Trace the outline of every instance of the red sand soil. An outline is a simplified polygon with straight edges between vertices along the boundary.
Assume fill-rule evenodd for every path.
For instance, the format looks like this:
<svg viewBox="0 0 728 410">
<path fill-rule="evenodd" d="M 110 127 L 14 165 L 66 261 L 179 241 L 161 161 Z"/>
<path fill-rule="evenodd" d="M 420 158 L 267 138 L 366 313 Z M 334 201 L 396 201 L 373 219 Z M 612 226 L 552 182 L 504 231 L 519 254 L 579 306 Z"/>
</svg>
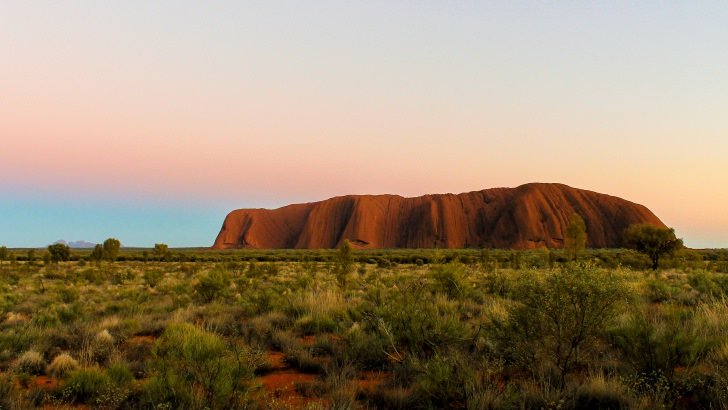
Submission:
<svg viewBox="0 0 728 410">
<path fill-rule="evenodd" d="M 157 339 L 157 337 L 149 335 L 136 335 L 138 336 L 133 336 L 129 341 L 128 343 L 133 344 L 154 344 Z"/>
<path fill-rule="evenodd" d="M 58 379 L 53 378 L 46 376 L 38 376 L 33 379 L 32 384 L 33 385 L 43 389 L 49 390 L 53 390 L 57 388 L 59 384 Z"/>
<path fill-rule="evenodd" d="M 58 386 L 60 382 L 56 379 L 48 376 L 36 376 L 31 378 L 28 384 L 28 389 L 39 388 L 45 390 L 55 390 Z M 20 383 L 16 378 L 13 382 L 15 388 L 20 389 L 24 388 L 20 384 Z"/>
<path fill-rule="evenodd" d="M 300 343 L 305 346 L 310 346 L 316 343 L 317 337 L 314 335 L 306 335 L 301 338 Z"/>
<path fill-rule="evenodd" d="M 356 382 L 359 390 L 365 390 L 372 391 L 385 382 L 392 378 L 392 372 L 372 371 L 365 371 L 360 374 L 360 379 Z"/>
<path fill-rule="evenodd" d="M 269 392 L 283 392 L 282 396 L 286 396 L 297 395 L 295 388 L 296 383 L 309 383 L 314 381 L 316 377 L 315 375 L 301 373 L 291 369 L 273 372 L 260 378 L 265 390 Z"/>
<path fill-rule="evenodd" d="M 285 361 L 285 356 L 282 352 L 270 351 L 266 353 L 266 360 L 273 371 L 274 370 L 280 370 L 288 368 L 288 366 Z"/>
<path fill-rule="evenodd" d="M 275 210 L 259 209 L 239 209 L 228 214 L 213 246 L 215 249 L 238 248 L 335 248 L 346 238 L 357 248 L 461 248 L 469 246 L 523 249 L 562 247 L 565 229 L 572 214 L 577 213 L 584 219 L 588 234 L 588 247 L 620 247 L 624 229 L 634 223 L 647 223 L 662 227 L 666 226 L 646 207 L 615 197 L 564 185 L 535 183 L 512 188 L 497 188 L 460 194 L 429 195 L 412 198 L 390 195 L 348 195 L 312 203 L 290 205 Z"/>
<path fill-rule="evenodd" d="M 311 403 L 315 402 L 322 403 L 321 399 L 306 397 L 302 396 L 296 389 L 296 385 L 312 383 L 317 379 L 317 375 L 302 373 L 289 367 L 285 361 L 285 355 L 280 352 L 270 351 L 266 353 L 266 359 L 272 370 L 271 372 L 258 378 L 266 395 L 260 400 L 263 401 L 274 399 L 279 404 L 291 408 L 299 408 L 304 407 L 307 403 Z"/>
</svg>

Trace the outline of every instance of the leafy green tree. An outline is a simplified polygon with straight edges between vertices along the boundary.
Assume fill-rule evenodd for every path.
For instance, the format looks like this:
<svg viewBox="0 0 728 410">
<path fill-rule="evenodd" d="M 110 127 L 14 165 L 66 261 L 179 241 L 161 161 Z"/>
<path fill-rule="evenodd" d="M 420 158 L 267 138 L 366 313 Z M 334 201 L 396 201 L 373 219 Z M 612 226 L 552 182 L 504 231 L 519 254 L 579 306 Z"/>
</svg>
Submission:
<svg viewBox="0 0 728 410">
<path fill-rule="evenodd" d="M 587 236 L 585 223 L 582 217 L 578 213 L 573 213 L 570 218 L 566 229 L 564 241 L 564 247 L 570 259 L 576 261 L 580 252 L 584 251 L 586 244 Z"/>
<path fill-rule="evenodd" d="M 104 256 L 104 250 L 102 245 L 100 244 L 96 244 L 91 254 L 90 255 L 90 259 L 97 262 L 101 262 L 103 260 Z"/>
<path fill-rule="evenodd" d="M 120 250 L 121 244 L 119 240 L 115 238 L 109 238 L 103 242 L 103 255 L 105 259 L 111 262 L 115 261 L 117 258 Z"/>
<path fill-rule="evenodd" d="M 33 265 L 36 259 L 36 250 L 34 249 L 29 249 L 27 255 L 27 260 L 29 265 Z"/>
<path fill-rule="evenodd" d="M 675 251 L 683 248 L 683 239 L 677 238 L 673 228 L 663 228 L 648 224 L 636 224 L 627 228 L 625 232 L 625 246 L 647 255 L 651 260 L 653 271 L 658 269 L 659 260 L 662 255 L 671 254 Z"/>
<path fill-rule="evenodd" d="M 68 261 L 70 258 L 70 249 L 68 245 L 61 243 L 57 243 L 48 246 L 48 251 L 50 255 L 50 261 L 54 263 L 61 261 Z"/>
<path fill-rule="evenodd" d="M 154 246 L 154 253 L 158 261 L 166 260 L 169 256 L 169 252 L 168 245 L 163 243 L 156 243 Z"/>
</svg>

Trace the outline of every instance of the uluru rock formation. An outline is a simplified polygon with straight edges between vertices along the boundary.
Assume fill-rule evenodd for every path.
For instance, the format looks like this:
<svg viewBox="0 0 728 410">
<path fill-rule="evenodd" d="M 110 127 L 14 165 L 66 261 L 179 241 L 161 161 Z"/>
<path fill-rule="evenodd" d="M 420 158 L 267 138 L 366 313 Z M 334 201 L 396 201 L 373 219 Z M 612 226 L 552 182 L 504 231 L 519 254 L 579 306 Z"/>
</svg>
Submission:
<svg viewBox="0 0 728 410">
<path fill-rule="evenodd" d="M 563 246 L 564 234 L 570 216 L 576 212 L 585 220 L 588 237 L 587 247 L 620 247 L 624 229 L 632 224 L 647 223 L 664 227 L 660 219 L 644 206 L 616 197 L 554 183 L 532 183 L 513 188 L 496 188 L 459 194 L 428 195 L 410 198 L 393 195 L 347 195 L 311 203 L 289 205 L 276 209 L 239 209 L 228 214 L 213 246 L 216 249 L 239 248 L 335 248 L 347 239 L 358 248 L 456 248 L 475 247 L 525 249 L 544 247 L 559 248 Z"/>
</svg>

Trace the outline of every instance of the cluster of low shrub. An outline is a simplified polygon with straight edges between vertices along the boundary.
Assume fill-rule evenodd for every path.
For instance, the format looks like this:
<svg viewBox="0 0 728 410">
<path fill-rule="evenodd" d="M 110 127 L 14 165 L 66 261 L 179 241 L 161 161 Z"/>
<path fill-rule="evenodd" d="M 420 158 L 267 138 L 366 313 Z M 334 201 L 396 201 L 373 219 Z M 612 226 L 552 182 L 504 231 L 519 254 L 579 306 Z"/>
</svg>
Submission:
<svg viewBox="0 0 728 410">
<path fill-rule="evenodd" d="M 265 355 L 280 354 L 288 371 L 307 375 L 306 382 L 297 382 L 293 393 L 327 408 L 725 408 L 728 401 L 728 277 L 715 269 L 725 260 L 722 252 L 679 253 L 664 261 L 665 269 L 653 273 L 641 255 L 621 250 L 588 250 L 578 263 L 567 262 L 559 251 L 536 250 L 525 252 L 469 249 L 455 251 L 355 251 L 342 260 L 341 251 L 242 251 L 210 253 L 190 249 L 185 262 L 162 260 L 102 262 L 82 266 L 73 261 L 52 264 L 0 263 L 0 408 L 85 405 L 105 409 L 150 408 L 265 408 L 266 404 L 286 402 L 280 391 L 266 391 L 264 376 L 276 370 Z"/>
</svg>

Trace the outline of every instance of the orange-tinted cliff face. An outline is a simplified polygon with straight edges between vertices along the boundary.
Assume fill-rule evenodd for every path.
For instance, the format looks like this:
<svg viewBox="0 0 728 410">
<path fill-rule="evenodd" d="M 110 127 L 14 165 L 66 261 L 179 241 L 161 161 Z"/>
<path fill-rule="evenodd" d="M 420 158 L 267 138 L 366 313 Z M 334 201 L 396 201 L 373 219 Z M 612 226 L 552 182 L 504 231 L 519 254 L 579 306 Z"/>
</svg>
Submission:
<svg viewBox="0 0 728 410">
<path fill-rule="evenodd" d="M 394 195 L 349 195 L 312 203 L 290 205 L 275 210 L 259 209 L 239 209 L 228 214 L 213 246 L 216 249 L 239 248 L 335 248 L 346 238 L 359 248 L 455 248 L 474 247 L 526 249 L 543 247 L 562 248 L 565 229 L 572 213 L 579 213 L 586 223 L 589 247 L 619 247 L 625 227 L 637 223 L 648 223 L 663 227 L 663 223 L 647 208 L 620 198 L 558 184 L 534 183 L 512 188 L 497 188 L 460 194 L 426 195 L 421 197 L 407 198 Z"/>
</svg>

